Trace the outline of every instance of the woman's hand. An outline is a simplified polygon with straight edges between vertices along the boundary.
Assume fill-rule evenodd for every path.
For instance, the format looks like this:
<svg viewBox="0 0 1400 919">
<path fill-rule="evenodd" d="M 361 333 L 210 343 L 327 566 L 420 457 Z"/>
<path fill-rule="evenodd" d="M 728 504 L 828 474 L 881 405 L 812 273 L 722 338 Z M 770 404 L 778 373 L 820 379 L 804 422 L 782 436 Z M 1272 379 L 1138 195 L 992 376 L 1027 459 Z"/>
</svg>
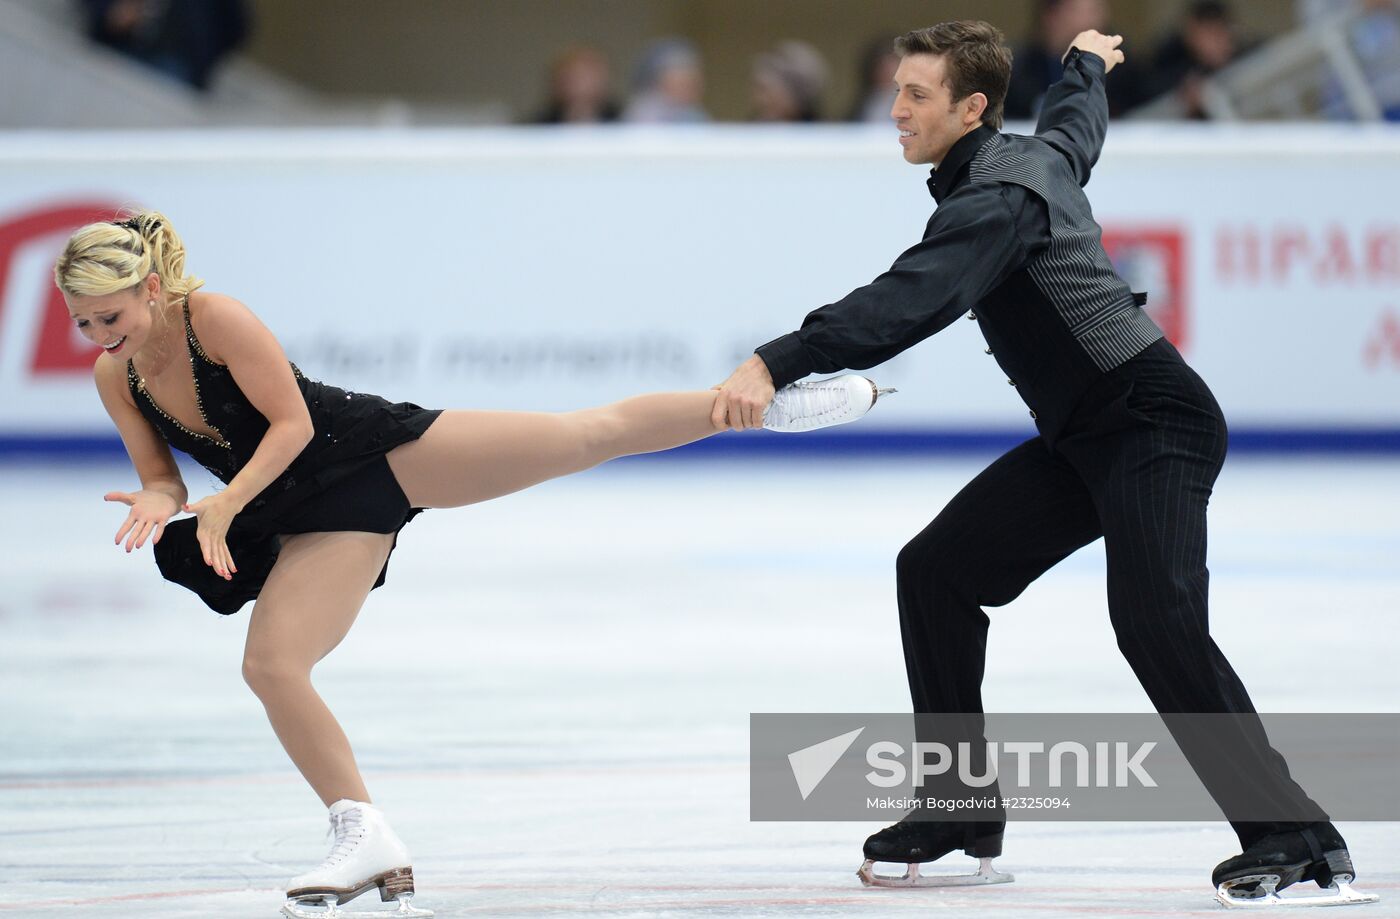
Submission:
<svg viewBox="0 0 1400 919">
<path fill-rule="evenodd" d="M 243 505 L 225 492 L 220 492 L 192 504 L 185 504 L 182 509 L 197 516 L 197 540 L 203 553 L 204 561 L 227 581 L 237 570 L 226 543 L 226 535 L 234 517 L 243 509 Z"/>
<path fill-rule="evenodd" d="M 116 534 L 114 543 L 119 545 L 126 538 L 126 550 L 129 554 L 135 548 L 141 548 L 149 536 L 152 543 L 158 542 L 170 517 L 177 513 L 180 508 L 175 498 L 165 492 L 144 489 L 135 493 L 109 492 L 104 497 L 104 501 L 124 503 L 131 508 L 129 515 Z"/>
</svg>

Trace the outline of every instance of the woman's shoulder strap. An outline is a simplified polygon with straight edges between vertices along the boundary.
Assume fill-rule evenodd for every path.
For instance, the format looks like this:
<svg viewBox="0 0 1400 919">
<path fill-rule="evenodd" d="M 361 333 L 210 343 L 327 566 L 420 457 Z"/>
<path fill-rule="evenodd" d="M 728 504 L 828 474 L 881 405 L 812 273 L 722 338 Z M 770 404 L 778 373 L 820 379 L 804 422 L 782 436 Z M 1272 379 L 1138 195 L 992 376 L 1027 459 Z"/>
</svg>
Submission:
<svg viewBox="0 0 1400 919">
<path fill-rule="evenodd" d="M 196 355 L 207 363 L 217 364 L 205 351 L 198 339 L 193 328 L 190 307 L 190 296 L 187 292 L 184 297 L 182 308 L 188 344 L 191 354 Z"/>
</svg>

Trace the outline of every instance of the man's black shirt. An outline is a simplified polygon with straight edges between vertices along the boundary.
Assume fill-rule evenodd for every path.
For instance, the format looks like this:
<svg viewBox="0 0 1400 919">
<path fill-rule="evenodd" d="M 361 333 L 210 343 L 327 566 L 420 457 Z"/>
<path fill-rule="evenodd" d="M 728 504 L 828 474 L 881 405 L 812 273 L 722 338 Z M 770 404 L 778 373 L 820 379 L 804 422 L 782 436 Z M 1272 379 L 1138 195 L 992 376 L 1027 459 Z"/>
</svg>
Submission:
<svg viewBox="0 0 1400 919">
<path fill-rule="evenodd" d="M 981 126 L 957 140 L 933 172 L 927 186 L 938 204 L 919 243 L 902 254 L 889 270 L 841 300 L 810 312 L 799 329 L 755 349 L 779 387 L 811 374 L 868 368 L 892 358 L 971 311 L 996 361 L 1044 435 L 1052 441 L 1064 427 L 1080 398 L 1102 377 L 1162 337 L 1161 329 L 1136 307 L 1142 303 L 1116 271 L 1102 246 L 1101 231 L 1083 191 L 1102 148 L 1108 125 L 1103 58 L 1072 48 L 1065 60 L 1064 78 L 1048 92 L 1034 136 L 1006 134 Z"/>
</svg>

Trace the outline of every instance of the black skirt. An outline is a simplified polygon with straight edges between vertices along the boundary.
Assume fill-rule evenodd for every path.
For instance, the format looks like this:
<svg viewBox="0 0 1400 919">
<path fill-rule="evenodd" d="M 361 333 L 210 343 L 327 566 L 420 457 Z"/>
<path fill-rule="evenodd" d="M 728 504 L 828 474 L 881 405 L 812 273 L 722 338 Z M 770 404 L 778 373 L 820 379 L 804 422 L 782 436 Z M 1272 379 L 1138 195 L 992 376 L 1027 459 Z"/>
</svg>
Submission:
<svg viewBox="0 0 1400 919">
<path fill-rule="evenodd" d="M 389 404 L 380 398 L 357 393 L 354 398 L 354 423 L 325 444 L 311 444 L 286 472 L 235 517 L 225 539 L 237 572 L 227 581 L 206 564 L 196 537 L 197 517 L 186 517 L 168 524 L 153 551 L 163 577 L 196 593 L 208 607 L 223 615 L 233 614 L 258 596 L 278 558 L 284 536 L 313 532 L 352 531 L 395 534 L 423 509 L 411 507 L 389 466 L 385 455 L 393 448 L 421 437 L 441 412 L 406 403 Z M 387 559 L 373 587 L 385 584 Z"/>
</svg>

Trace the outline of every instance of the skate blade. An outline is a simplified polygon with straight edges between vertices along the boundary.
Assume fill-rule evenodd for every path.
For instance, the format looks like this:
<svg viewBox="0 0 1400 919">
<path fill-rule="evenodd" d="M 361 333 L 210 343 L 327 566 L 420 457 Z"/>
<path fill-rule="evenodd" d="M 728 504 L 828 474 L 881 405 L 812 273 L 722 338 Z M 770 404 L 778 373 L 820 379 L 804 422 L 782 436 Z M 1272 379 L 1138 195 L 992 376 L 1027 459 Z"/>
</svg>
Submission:
<svg viewBox="0 0 1400 919">
<path fill-rule="evenodd" d="M 289 899 L 281 908 L 282 915 L 288 919 L 433 919 L 434 911 L 412 906 L 413 893 L 400 895 L 396 899 L 396 908 L 346 910 L 338 906 L 336 897 L 324 897 Z"/>
<path fill-rule="evenodd" d="M 1233 879 L 1220 885 L 1217 889 L 1215 897 L 1224 907 L 1248 909 L 1322 907 L 1357 905 L 1376 902 L 1380 899 L 1378 895 L 1358 891 L 1350 885 L 1351 877 L 1340 875 L 1334 878 L 1334 884 L 1317 894 L 1280 894 L 1276 889 L 1279 879 L 1278 875 L 1253 875 Z M 1255 890 L 1236 894 L 1232 887 L 1257 882 Z"/>
<path fill-rule="evenodd" d="M 1014 882 L 1014 875 L 997 871 L 992 864 L 992 857 L 979 858 L 979 867 L 977 873 L 957 875 L 920 875 L 918 863 L 909 863 L 903 876 L 882 875 L 875 873 L 876 861 L 867 859 L 856 873 L 866 887 L 912 888 L 983 886 Z"/>
</svg>

